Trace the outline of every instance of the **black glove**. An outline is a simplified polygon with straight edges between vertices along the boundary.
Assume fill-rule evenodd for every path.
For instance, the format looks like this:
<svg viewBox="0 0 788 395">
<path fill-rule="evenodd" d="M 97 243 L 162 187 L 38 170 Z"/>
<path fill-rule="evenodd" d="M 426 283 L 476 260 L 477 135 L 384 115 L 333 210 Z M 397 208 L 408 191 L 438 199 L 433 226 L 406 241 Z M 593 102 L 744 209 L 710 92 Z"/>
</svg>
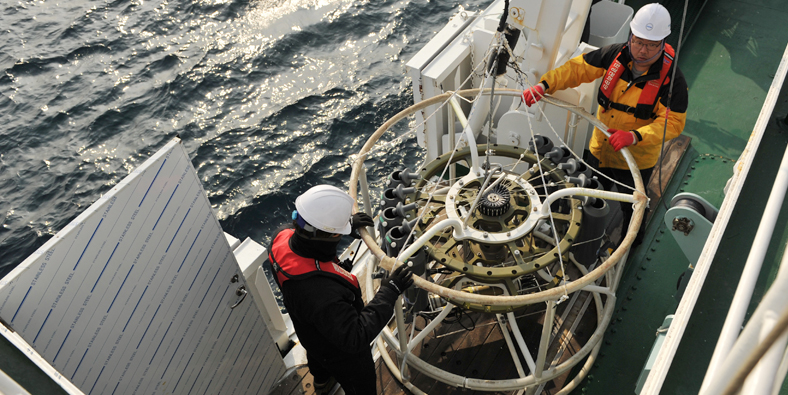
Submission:
<svg viewBox="0 0 788 395">
<path fill-rule="evenodd" d="M 413 284 L 412 271 L 404 264 L 393 271 L 389 276 L 382 280 L 381 288 L 388 287 L 396 291 L 399 296 L 401 294 Z"/>
<path fill-rule="evenodd" d="M 346 259 L 340 262 L 339 261 L 339 266 L 345 270 L 349 272 L 352 270 L 353 266 L 353 261 L 350 260 L 352 259 Z"/>
<path fill-rule="evenodd" d="M 350 236 L 356 239 L 360 239 L 361 237 L 358 231 L 358 229 L 362 227 L 373 226 L 374 222 L 372 218 L 367 214 L 362 212 L 352 214 L 350 221 L 351 226 L 352 230 Z"/>
<path fill-rule="evenodd" d="M 374 222 L 372 218 L 367 214 L 362 212 L 352 214 L 350 221 L 352 230 L 355 230 L 364 227 L 373 226 Z"/>
</svg>

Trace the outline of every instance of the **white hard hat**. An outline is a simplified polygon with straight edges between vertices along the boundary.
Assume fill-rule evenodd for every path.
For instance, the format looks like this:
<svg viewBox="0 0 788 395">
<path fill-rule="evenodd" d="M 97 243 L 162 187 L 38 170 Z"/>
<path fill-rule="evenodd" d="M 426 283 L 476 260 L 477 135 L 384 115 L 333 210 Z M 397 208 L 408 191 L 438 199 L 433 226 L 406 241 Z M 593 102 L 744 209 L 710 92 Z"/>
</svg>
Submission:
<svg viewBox="0 0 788 395">
<path fill-rule="evenodd" d="M 328 185 L 319 185 L 311 188 L 301 195 L 297 197 L 295 203 L 298 214 L 308 223 L 316 228 L 328 233 L 347 235 L 351 233 L 350 219 L 352 214 L 352 208 L 354 201 L 347 193 L 335 187 Z"/>
<path fill-rule="evenodd" d="M 644 6 L 637 12 L 630 23 L 631 33 L 635 36 L 646 40 L 659 41 L 670 35 L 670 31 L 671 18 L 669 13 L 665 7 L 657 3 L 652 3 Z"/>
</svg>

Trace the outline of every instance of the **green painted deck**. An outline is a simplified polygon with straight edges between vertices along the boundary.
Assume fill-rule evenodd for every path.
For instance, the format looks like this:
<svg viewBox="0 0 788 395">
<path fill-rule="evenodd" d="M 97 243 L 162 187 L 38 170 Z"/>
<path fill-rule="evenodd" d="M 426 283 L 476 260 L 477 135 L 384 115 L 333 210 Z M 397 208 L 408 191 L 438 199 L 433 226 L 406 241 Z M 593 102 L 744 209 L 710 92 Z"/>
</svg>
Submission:
<svg viewBox="0 0 788 395">
<path fill-rule="evenodd" d="M 783 28 L 788 17 L 788 8 L 782 0 L 749 1 L 708 0 L 680 50 L 679 64 L 688 81 L 690 102 L 684 135 L 693 139 L 665 193 L 669 197 L 683 191 L 696 193 L 719 208 L 724 198 L 723 189 L 732 172 L 733 165 L 747 143 L 788 41 L 788 29 Z M 631 394 L 654 341 L 656 332 L 666 315 L 673 313 L 679 303 L 674 297 L 679 276 L 686 270 L 688 262 L 662 221 L 666 209 L 663 202 L 654 202 L 652 219 L 648 225 L 644 244 L 633 251 L 618 294 L 619 298 L 613 321 L 606 334 L 600 357 L 586 380 L 574 393 L 593 394 Z M 733 215 L 661 392 L 670 395 L 697 394 L 755 234 L 788 140 L 788 134 L 782 133 L 772 122 L 765 134 Z M 788 203 L 778 221 L 751 306 L 752 311 L 774 277 L 788 236 Z M 784 85 L 773 114 L 784 118 L 788 112 L 788 87 Z M 678 31 L 683 2 L 670 1 L 674 29 Z M 636 9 L 647 1 L 629 2 Z M 788 394 L 788 386 L 784 385 L 781 394 Z"/>
</svg>

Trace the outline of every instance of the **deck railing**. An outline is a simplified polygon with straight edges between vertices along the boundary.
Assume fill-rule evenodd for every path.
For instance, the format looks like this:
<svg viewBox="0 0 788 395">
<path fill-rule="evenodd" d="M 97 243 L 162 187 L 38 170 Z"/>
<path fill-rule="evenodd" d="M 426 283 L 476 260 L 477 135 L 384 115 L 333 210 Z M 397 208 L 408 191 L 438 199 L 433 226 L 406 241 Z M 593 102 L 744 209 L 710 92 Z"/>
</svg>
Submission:
<svg viewBox="0 0 788 395">
<path fill-rule="evenodd" d="M 786 366 L 780 366 L 786 347 L 786 337 L 785 330 L 788 325 L 788 301 L 785 297 L 785 291 L 788 287 L 788 256 L 784 255 L 777 277 L 768 292 L 763 298 L 744 329 L 740 332 L 766 252 L 773 233 L 774 227 L 788 187 L 788 149 L 781 165 L 732 303 L 704 381 L 700 394 L 734 394 L 744 386 L 743 393 L 771 395 L 773 386 L 781 384 L 785 376 Z M 640 395 L 655 395 L 659 394 L 693 310 L 710 267 L 739 197 L 767 126 L 773 119 L 772 113 L 788 72 L 788 46 L 785 51 L 757 121 L 751 138 L 735 168 L 728 191 L 677 311 L 655 363 Z"/>
</svg>

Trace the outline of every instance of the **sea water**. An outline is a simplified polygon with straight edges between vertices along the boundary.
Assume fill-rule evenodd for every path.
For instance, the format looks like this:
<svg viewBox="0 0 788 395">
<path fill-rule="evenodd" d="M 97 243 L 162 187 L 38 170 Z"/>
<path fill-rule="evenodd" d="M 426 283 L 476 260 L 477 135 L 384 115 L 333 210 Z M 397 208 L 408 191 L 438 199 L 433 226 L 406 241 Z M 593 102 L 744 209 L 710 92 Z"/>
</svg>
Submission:
<svg viewBox="0 0 788 395">
<path fill-rule="evenodd" d="M 475 11 L 488 2 L 300 0 L 224 1 L 66 1 L 3 1 L 0 21 L 0 275 L 6 274 L 164 144 L 179 135 L 190 155 L 221 224 L 228 233 L 267 244 L 274 229 L 288 220 L 296 196 L 315 184 L 327 183 L 347 190 L 352 156 L 387 118 L 412 104 L 412 93 L 404 65 L 461 6 Z M 412 165 L 421 151 L 412 136 L 385 149 L 368 161 L 370 183 L 379 190 L 386 175 L 399 165 Z"/>
</svg>

